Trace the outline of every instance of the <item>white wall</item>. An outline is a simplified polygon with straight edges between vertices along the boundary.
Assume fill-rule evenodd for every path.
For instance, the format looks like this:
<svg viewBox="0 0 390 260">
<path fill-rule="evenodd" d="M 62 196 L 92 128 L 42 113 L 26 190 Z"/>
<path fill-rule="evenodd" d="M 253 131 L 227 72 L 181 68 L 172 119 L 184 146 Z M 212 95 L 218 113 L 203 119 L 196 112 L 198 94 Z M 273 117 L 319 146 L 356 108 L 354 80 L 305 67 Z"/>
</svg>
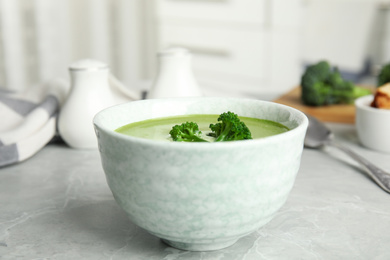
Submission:
<svg viewBox="0 0 390 260">
<path fill-rule="evenodd" d="M 151 80 L 156 72 L 155 53 L 159 41 L 165 37 L 159 34 L 158 28 L 162 21 L 158 16 L 154 0 L 0 0 L 0 86 L 10 89 L 20 90 L 55 77 L 68 77 L 67 67 L 73 61 L 84 58 L 94 58 L 108 63 L 116 76 L 126 84 L 131 85 L 141 80 Z M 271 39 L 266 41 L 275 49 L 279 47 L 281 55 L 275 56 L 280 63 L 291 61 L 283 55 L 284 48 L 293 53 L 293 48 L 299 49 L 301 60 L 298 66 L 322 59 L 327 59 L 345 70 L 355 72 L 361 70 L 365 59 L 369 56 L 376 66 L 390 61 L 390 0 L 257 0 L 273 11 L 261 13 L 261 25 L 257 25 L 257 20 L 249 22 L 241 34 L 261 28 L 267 33 L 268 24 L 280 24 L 277 35 L 280 40 L 276 46 Z M 229 8 L 234 14 L 214 17 L 214 28 L 223 28 L 220 34 L 229 29 L 240 31 L 240 18 L 255 17 L 256 10 L 245 10 L 245 5 L 241 5 L 236 14 L 233 8 Z M 307 9 L 302 39 L 283 37 L 292 33 L 289 27 L 294 26 L 294 16 L 290 6 L 300 3 Z M 173 8 L 162 10 L 166 14 L 175 13 L 174 5 L 183 1 L 170 1 L 165 7 Z M 218 9 L 219 3 L 238 4 L 242 1 L 210 1 L 210 6 Z M 298 76 L 291 85 L 284 85 L 279 89 L 284 91 L 300 80 Z M 258 82 L 253 83 L 248 77 L 248 84 L 256 86 Z M 227 18 L 234 21 L 225 23 Z M 231 80 L 233 87 L 238 85 Z M 268 73 L 266 65 L 263 72 Z M 239 39 L 244 42 L 251 40 Z M 298 73 L 300 68 L 294 68 Z M 288 39 L 295 39 L 293 43 Z"/>
<path fill-rule="evenodd" d="M 34 84 L 48 80 L 55 77 L 68 77 L 68 65 L 75 60 L 87 58 L 97 59 L 109 64 L 113 73 L 123 81 L 129 84 L 134 80 L 144 77 L 142 69 L 144 45 L 145 40 L 142 28 L 142 12 L 144 5 L 143 0 L 5 0 L 0 0 L 0 85 L 13 90 L 21 90 Z"/>
<path fill-rule="evenodd" d="M 390 1 L 370 0 L 307 0 L 307 16 L 305 26 L 303 59 L 305 63 L 310 63 L 315 62 L 321 59 L 326 59 L 347 72 L 358 73 L 364 69 L 364 62 L 369 58 L 376 66 L 390 61 L 390 43 L 389 39 L 390 35 L 390 26 L 389 13 Z"/>
</svg>

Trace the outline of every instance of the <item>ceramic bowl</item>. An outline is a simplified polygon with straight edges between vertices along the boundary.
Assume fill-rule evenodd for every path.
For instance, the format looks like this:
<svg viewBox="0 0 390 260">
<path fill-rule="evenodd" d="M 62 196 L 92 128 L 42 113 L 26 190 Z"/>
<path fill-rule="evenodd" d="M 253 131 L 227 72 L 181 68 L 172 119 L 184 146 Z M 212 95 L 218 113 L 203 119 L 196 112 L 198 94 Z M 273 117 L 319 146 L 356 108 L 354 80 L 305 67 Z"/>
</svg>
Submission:
<svg viewBox="0 0 390 260">
<path fill-rule="evenodd" d="M 232 245 L 240 238 L 253 232 L 270 221 L 285 202 L 294 183 L 300 164 L 304 138 L 308 123 L 307 117 L 300 111 L 286 106 L 270 102 L 245 99 L 200 97 L 196 98 L 154 99 L 130 102 L 112 107 L 99 112 L 93 120 L 98 141 L 102 164 L 108 184 L 117 203 L 128 215 L 132 222 L 176 248 L 195 251 L 203 251 L 220 249 Z M 288 132 L 261 139 L 214 143 L 200 143 L 166 142 L 133 137 L 115 132 L 118 127 L 130 123 L 153 118 L 190 114 L 220 114 L 227 111 L 231 111 L 239 115 L 272 120 L 283 124 L 290 128 Z"/>
<path fill-rule="evenodd" d="M 355 102 L 356 112 L 356 116 L 355 120 L 356 128 L 359 140 L 366 147 L 378 151 L 383 152 L 390 153 L 390 140 L 389 136 L 390 130 L 390 110 L 384 109 L 380 109 L 371 107 L 370 105 L 374 98 L 373 94 L 359 98 Z"/>
</svg>

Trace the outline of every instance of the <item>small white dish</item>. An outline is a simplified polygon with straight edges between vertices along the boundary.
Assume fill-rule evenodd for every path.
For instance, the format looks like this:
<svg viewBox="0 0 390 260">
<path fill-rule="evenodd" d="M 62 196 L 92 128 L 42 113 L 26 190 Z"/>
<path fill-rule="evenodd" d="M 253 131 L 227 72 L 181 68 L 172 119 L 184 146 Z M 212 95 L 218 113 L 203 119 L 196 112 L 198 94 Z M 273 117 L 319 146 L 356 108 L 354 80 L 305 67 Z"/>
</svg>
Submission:
<svg viewBox="0 0 390 260">
<path fill-rule="evenodd" d="M 361 143 L 366 147 L 370 149 L 386 153 L 390 153 L 390 110 L 385 109 L 381 109 L 375 108 L 370 106 L 374 98 L 373 94 L 356 99 L 355 103 L 356 111 L 356 116 L 355 121 L 358 137 Z"/>
</svg>

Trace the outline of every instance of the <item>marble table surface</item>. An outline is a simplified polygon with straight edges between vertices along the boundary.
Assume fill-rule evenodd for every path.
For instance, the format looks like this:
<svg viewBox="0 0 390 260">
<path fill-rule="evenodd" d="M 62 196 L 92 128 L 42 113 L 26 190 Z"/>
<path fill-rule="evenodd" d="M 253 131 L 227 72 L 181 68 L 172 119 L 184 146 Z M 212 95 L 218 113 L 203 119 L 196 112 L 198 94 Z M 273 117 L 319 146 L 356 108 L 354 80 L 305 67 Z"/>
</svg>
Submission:
<svg viewBox="0 0 390 260">
<path fill-rule="evenodd" d="M 222 250 L 209 252 L 191 252 L 178 250 L 170 247 L 130 222 L 124 213 L 117 205 L 107 185 L 97 150 L 74 150 L 61 143 L 51 143 L 30 159 L 22 163 L 0 169 L 0 260 L 15 259 L 161 259 L 171 260 L 182 259 L 216 260 L 231 259 L 328 259 L 390 259 L 390 195 L 382 190 L 368 178 L 358 165 L 343 154 L 331 148 L 321 150 L 304 149 L 300 170 L 288 200 L 272 221 L 255 232 L 241 239 L 231 247 Z M 343 143 L 390 172 L 390 154 L 384 154 L 366 149 L 360 146 L 353 125 L 329 124 L 339 142 Z"/>
</svg>

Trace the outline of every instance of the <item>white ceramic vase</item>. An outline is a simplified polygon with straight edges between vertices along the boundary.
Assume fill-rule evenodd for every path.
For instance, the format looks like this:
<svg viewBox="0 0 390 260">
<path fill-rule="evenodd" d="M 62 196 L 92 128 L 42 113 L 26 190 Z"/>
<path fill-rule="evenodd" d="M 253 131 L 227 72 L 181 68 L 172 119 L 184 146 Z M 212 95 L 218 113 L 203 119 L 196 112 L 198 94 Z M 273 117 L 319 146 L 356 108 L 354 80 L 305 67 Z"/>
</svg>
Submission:
<svg viewBox="0 0 390 260">
<path fill-rule="evenodd" d="M 202 94 L 193 74 L 192 67 L 192 55 L 187 49 L 181 48 L 170 48 L 158 53 L 159 70 L 156 78 L 155 79 L 147 96 L 148 99 L 174 97 L 190 97 L 201 96 Z"/>
<path fill-rule="evenodd" d="M 97 142 L 92 123 L 94 115 L 101 110 L 115 104 L 115 100 L 109 85 L 109 67 L 104 63 L 93 60 L 80 60 L 70 65 L 69 69 L 71 78 L 71 87 L 67 98 L 63 106 L 60 111 L 58 122 L 58 130 L 60 135 L 63 139 L 70 147 L 82 149 L 97 148 Z"/>
</svg>

